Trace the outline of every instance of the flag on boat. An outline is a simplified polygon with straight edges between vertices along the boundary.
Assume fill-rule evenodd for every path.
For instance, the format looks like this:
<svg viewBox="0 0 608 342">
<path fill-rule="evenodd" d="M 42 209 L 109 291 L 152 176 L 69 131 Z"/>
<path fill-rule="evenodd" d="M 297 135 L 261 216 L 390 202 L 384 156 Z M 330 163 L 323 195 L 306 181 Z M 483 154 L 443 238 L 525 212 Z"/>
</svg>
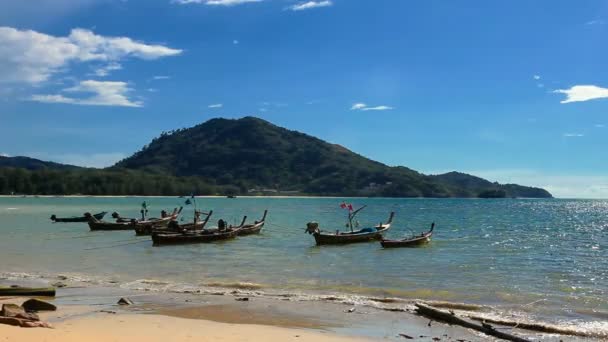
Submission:
<svg viewBox="0 0 608 342">
<path fill-rule="evenodd" d="M 340 208 L 345 209 L 347 208 L 347 204 L 344 202 L 343 201 L 340 205 Z"/>
<path fill-rule="evenodd" d="M 353 211 L 353 207 L 352 204 L 348 204 L 348 207 L 349 211 Z"/>
</svg>

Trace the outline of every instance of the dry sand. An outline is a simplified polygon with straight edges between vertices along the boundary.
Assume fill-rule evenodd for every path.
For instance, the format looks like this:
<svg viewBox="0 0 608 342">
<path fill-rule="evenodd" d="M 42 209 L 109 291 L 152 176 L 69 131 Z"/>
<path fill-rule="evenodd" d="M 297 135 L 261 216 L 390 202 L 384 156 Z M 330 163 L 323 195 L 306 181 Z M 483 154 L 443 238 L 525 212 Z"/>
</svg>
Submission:
<svg viewBox="0 0 608 342">
<path fill-rule="evenodd" d="M 131 342 L 144 341 L 149 342 L 160 341 L 164 342 L 173 341 L 262 341 L 325 341 L 329 342 L 352 341 L 363 341 L 363 339 L 344 337 L 320 331 L 249 324 L 235 324 L 214 322 L 205 320 L 180 318 L 157 315 L 127 314 L 107 314 L 101 313 L 89 317 L 72 319 L 54 324 L 54 329 L 34 328 L 21 328 L 4 325 L 0 325 L 0 341 L 44 342 L 79 342 L 86 341 L 97 342 L 126 341 Z"/>
</svg>

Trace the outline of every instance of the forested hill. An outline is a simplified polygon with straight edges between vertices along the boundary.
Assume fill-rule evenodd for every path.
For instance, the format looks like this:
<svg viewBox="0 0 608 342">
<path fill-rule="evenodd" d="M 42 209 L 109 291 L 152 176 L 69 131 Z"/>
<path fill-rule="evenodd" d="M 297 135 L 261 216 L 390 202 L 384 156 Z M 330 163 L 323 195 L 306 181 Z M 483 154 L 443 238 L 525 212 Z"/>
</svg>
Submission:
<svg viewBox="0 0 608 342">
<path fill-rule="evenodd" d="M 52 162 L 44 161 L 28 157 L 21 156 L 11 157 L 4 156 L 0 156 L 0 168 L 6 167 L 17 168 L 21 168 L 29 170 L 54 169 L 60 169 L 65 170 L 70 169 L 74 169 L 79 168 L 76 166 L 63 164 Z"/>
<path fill-rule="evenodd" d="M 325 142 L 309 135 L 279 127 L 261 119 L 249 117 L 235 120 L 225 119 L 213 119 L 191 128 L 165 132 L 140 151 L 116 164 L 114 170 L 126 169 L 143 171 L 150 174 L 194 177 L 207 184 L 235 193 L 284 193 L 322 195 L 361 196 L 418 197 L 552 197 L 546 190 L 515 185 L 502 185 L 461 173 L 452 173 L 434 176 L 428 176 L 405 167 L 390 167 L 357 154 L 341 146 Z"/>
</svg>

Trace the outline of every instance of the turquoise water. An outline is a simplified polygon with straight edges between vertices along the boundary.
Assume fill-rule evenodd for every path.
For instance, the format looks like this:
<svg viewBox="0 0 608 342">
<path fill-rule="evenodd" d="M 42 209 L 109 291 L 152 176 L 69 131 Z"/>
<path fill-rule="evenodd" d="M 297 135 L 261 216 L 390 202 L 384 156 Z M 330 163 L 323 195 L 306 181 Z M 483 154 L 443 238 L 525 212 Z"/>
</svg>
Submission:
<svg viewBox="0 0 608 342">
<path fill-rule="evenodd" d="M 312 237 L 304 233 L 305 223 L 314 219 L 328 230 L 344 229 L 346 211 L 339 208 L 340 199 L 322 198 L 198 198 L 197 205 L 204 210 L 214 209 L 213 222 L 223 218 L 234 224 L 247 214 L 251 220 L 258 219 L 265 208 L 269 210 L 268 222 L 262 234 L 215 244 L 153 247 L 148 237 L 136 238 L 132 232 L 90 232 L 86 224 L 54 224 L 49 219 L 52 213 L 60 216 L 79 215 L 86 211 L 118 211 L 124 216 L 137 217 L 143 198 L 0 198 L 0 277 L 40 277 L 52 279 L 58 275 L 66 275 L 73 280 L 157 291 L 227 289 L 267 293 L 289 297 L 329 298 L 328 293 L 355 302 L 381 297 L 392 297 L 405 300 L 416 298 L 491 305 L 498 313 L 606 330 L 608 311 L 608 200 L 572 200 L 382 199 L 350 199 L 355 206 L 369 205 L 358 217 L 362 224 L 375 224 L 386 219 L 390 211 L 396 211 L 395 223 L 387 236 L 395 238 L 426 230 L 433 221 L 437 224 L 433 241 L 424 248 L 383 250 L 378 243 L 316 247 Z M 175 198 L 146 198 L 152 214 L 181 205 L 184 200 Z M 377 305 L 402 305 L 398 301 Z M 188 217 L 191 209 L 184 209 Z"/>
</svg>

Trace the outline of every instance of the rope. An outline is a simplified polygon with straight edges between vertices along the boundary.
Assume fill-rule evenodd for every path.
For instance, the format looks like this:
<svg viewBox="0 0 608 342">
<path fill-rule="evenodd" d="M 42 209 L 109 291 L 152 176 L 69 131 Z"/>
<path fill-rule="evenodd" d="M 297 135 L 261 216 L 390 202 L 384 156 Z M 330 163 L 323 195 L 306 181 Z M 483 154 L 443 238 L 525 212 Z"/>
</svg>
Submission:
<svg viewBox="0 0 608 342">
<path fill-rule="evenodd" d="M 82 236 L 64 237 L 59 237 L 45 239 L 48 241 L 49 240 L 66 239 L 74 239 L 87 238 L 99 236 L 100 235 L 82 235 Z"/>
<path fill-rule="evenodd" d="M 140 240 L 136 241 L 127 243 L 113 245 L 109 246 L 105 246 L 88 248 L 84 249 L 85 250 L 93 250 L 109 248 L 117 247 L 122 246 L 128 245 L 135 244 L 143 242 L 147 242 L 150 240 Z"/>
<path fill-rule="evenodd" d="M 278 227 L 279 228 L 291 230 L 293 228 L 291 228 L 284 226 L 278 225 L 270 222 L 266 222 L 266 224 L 267 224 Z"/>
</svg>

